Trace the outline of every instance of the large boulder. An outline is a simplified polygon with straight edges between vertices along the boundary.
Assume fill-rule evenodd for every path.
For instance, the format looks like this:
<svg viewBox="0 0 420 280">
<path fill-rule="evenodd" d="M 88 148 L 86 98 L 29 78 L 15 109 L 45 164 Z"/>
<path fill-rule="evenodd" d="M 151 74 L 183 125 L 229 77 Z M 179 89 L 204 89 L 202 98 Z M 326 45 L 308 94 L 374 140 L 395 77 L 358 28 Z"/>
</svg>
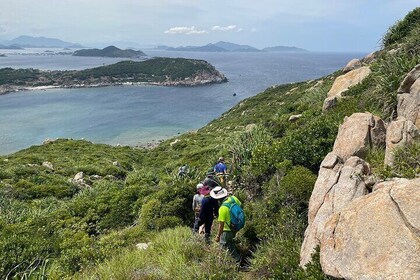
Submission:
<svg viewBox="0 0 420 280">
<path fill-rule="evenodd" d="M 380 118 L 368 113 L 355 113 L 349 117 L 346 117 L 343 124 L 340 126 L 336 140 L 333 148 L 333 152 L 345 161 L 352 156 L 357 156 L 364 158 L 368 150 L 373 146 L 378 147 L 385 146 L 386 129 L 384 123 Z"/>
<path fill-rule="evenodd" d="M 408 73 L 402 82 L 397 92 L 400 93 L 406 93 L 410 92 L 411 85 L 412 86 L 415 82 L 416 80 L 420 78 L 420 64 L 418 64 Z"/>
<path fill-rule="evenodd" d="M 333 107 L 331 104 L 331 100 L 334 100 L 334 97 L 338 99 L 342 98 L 342 94 L 346 91 L 352 86 L 356 85 L 363 81 L 371 72 L 370 68 L 368 66 L 364 66 L 350 71 L 345 74 L 340 76 L 336 78 L 329 92 L 328 93 L 327 98 L 324 102 L 323 110 L 327 110 Z M 325 104 L 327 102 L 330 104 Z"/>
<path fill-rule="evenodd" d="M 337 97 L 341 97 L 343 93 L 349 89 L 350 87 L 358 84 L 366 78 L 371 72 L 370 68 L 366 66 L 364 66 L 349 72 L 336 78 L 329 92 L 328 93 L 328 97 L 337 96 Z"/>
<path fill-rule="evenodd" d="M 397 111 L 398 117 L 403 117 L 408 120 L 412 122 L 420 129 L 420 63 L 414 69 L 409 72 L 401 84 L 398 90 L 398 100 Z"/>
<path fill-rule="evenodd" d="M 342 69 L 343 73 L 347 73 L 348 72 L 361 67 L 362 65 L 361 61 L 358 59 L 353 59 L 349 61 L 346 66 Z"/>
<path fill-rule="evenodd" d="M 394 156 L 395 148 L 402 147 L 406 145 L 410 145 L 419 139 L 420 132 L 413 122 L 410 121 L 400 116 L 397 120 L 393 121 L 388 125 L 386 139 L 385 164 L 391 166 L 393 165 Z"/>
<path fill-rule="evenodd" d="M 349 158 L 344 164 L 340 157 L 333 153 L 329 153 L 321 164 L 319 175 L 314 187 L 309 203 L 308 222 L 308 226 L 305 232 L 305 237 L 301 248 L 300 261 L 301 266 L 304 266 L 311 261 L 311 255 L 314 253 L 315 249 L 320 243 L 321 238 L 324 232 L 325 224 L 333 214 L 342 210 L 353 200 L 368 193 L 367 187 L 363 179 L 370 174 L 370 170 L 369 166 L 363 159 L 356 157 Z"/>
<path fill-rule="evenodd" d="M 323 271 L 327 274 L 337 278 L 352 279 L 384 280 L 391 279 L 420 279 L 420 179 L 406 180 L 405 179 L 384 184 L 380 189 L 368 195 L 354 200 L 345 208 L 331 216 L 326 224 L 320 247 L 320 258 Z"/>
<path fill-rule="evenodd" d="M 372 52 L 370 53 L 363 58 L 362 61 L 363 63 L 370 64 L 376 59 L 377 53 L 378 52 Z"/>
</svg>

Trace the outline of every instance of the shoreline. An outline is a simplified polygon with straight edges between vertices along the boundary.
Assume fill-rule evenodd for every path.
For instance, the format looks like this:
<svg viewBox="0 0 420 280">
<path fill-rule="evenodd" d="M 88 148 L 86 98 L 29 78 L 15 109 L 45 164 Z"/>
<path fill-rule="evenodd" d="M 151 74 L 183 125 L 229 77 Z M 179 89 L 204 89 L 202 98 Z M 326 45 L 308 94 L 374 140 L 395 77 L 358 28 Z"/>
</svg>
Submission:
<svg viewBox="0 0 420 280">
<path fill-rule="evenodd" d="M 178 81 L 156 82 L 119 82 L 111 83 L 89 84 L 60 85 L 40 86 L 31 87 L 8 85 L 0 85 L 0 96 L 8 94 L 17 93 L 23 91 L 31 91 L 40 90 L 45 91 L 51 89 L 68 89 L 91 88 L 95 88 L 115 86 L 152 86 L 175 87 L 193 87 L 206 86 L 215 84 L 219 84 L 223 83 L 228 82 L 228 78 L 224 80 L 217 81 L 211 80 L 203 80 L 191 82 L 192 81 Z"/>
</svg>

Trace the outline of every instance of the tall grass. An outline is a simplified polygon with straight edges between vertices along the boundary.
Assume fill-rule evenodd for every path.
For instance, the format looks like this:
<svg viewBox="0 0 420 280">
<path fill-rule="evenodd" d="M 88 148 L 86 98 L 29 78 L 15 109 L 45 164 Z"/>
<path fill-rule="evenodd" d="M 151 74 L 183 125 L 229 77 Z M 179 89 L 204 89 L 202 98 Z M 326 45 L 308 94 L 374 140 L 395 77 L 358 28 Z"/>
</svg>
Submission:
<svg viewBox="0 0 420 280">
<path fill-rule="evenodd" d="M 134 279 L 227 279 L 238 279 L 237 270 L 234 261 L 228 253 L 218 247 L 218 244 L 207 245 L 201 237 L 193 234 L 189 228 L 183 227 L 165 230 L 157 234 L 155 238 L 153 239 L 149 248 L 145 250 L 130 249 L 106 262 L 99 265 L 89 272 L 81 273 L 75 276 L 75 279 L 113 279 L 117 280 Z"/>
</svg>

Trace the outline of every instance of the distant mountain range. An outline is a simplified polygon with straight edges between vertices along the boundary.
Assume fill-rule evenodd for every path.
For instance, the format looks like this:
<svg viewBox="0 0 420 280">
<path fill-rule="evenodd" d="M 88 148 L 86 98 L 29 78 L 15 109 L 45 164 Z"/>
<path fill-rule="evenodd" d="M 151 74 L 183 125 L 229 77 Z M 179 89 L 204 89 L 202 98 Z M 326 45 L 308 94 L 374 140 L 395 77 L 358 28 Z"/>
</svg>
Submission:
<svg viewBox="0 0 420 280">
<path fill-rule="evenodd" d="M 59 39 L 53 38 L 39 37 L 35 37 L 23 35 L 16 38 L 12 40 L 6 41 L 3 40 L 1 43 L 4 45 L 4 48 L 17 49 L 13 47 L 24 48 L 82 48 L 83 46 L 77 43 L 66 42 Z"/>
<path fill-rule="evenodd" d="M 285 46 L 278 46 L 265 48 L 261 50 L 251 46 L 247 45 L 241 45 L 233 43 L 221 41 L 216 43 L 212 43 L 202 46 L 193 46 L 171 47 L 162 45 L 157 47 L 157 49 L 172 51 L 185 51 L 208 52 L 307 52 L 307 50 L 301 48 Z"/>
<path fill-rule="evenodd" d="M 170 51 L 182 51 L 205 52 L 307 52 L 307 50 L 301 48 L 286 46 L 277 46 L 260 49 L 247 45 L 243 45 L 222 41 L 201 46 L 189 46 L 173 47 L 162 45 L 155 48 Z M 11 40 L 0 40 L 0 49 L 12 49 L 35 48 L 65 48 L 69 49 L 74 48 L 84 48 L 81 44 L 69 42 L 66 42 L 56 38 L 36 37 L 23 35 Z M 139 44 L 132 42 L 120 42 L 119 46 L 131 44 L 132 46 L 137 48 Z M 132 54 L 135 56 L 140 56 L 137 54 Z M 122 57 L 132 57 L 131 55 Z M 97 52 L 102 50 L 96 49 Z M 103 45 L 102 43 L 97 45 Z M 119 50 L 112 50 L 115 51 Z"/>
<path fill-rule="evenodd" d="M 114 46 L 109 46 L 103 49 L 86 49 L 78 50 L 73 53 L 74 56 L 80 56 L 101 57 L 115 57 L 132 58 L 136 58 L 146 56 L 145 52 L 132 50 L 133 49 L 122 50 Z"/>
</svg>

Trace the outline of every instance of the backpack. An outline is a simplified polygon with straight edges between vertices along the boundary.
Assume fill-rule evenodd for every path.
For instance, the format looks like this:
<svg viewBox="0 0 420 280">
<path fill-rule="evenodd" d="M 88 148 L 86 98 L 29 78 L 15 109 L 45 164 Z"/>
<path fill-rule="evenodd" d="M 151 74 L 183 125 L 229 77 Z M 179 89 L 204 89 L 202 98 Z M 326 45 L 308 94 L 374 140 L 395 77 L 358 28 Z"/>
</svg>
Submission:
<svg viewBox="0 0 420 280">
<path fill-rule="evenodd" d="M 233 197 L 230 197 L 230 202 L 225 202 L 221 205 L 229 208 L 230 218 L 230 224 L 228 224 L 229 228 L 233 231 L 238 231 L 244 227 L 245 223 L 245 215 L 243 210 L 235 201 Z"/>
</svg>

